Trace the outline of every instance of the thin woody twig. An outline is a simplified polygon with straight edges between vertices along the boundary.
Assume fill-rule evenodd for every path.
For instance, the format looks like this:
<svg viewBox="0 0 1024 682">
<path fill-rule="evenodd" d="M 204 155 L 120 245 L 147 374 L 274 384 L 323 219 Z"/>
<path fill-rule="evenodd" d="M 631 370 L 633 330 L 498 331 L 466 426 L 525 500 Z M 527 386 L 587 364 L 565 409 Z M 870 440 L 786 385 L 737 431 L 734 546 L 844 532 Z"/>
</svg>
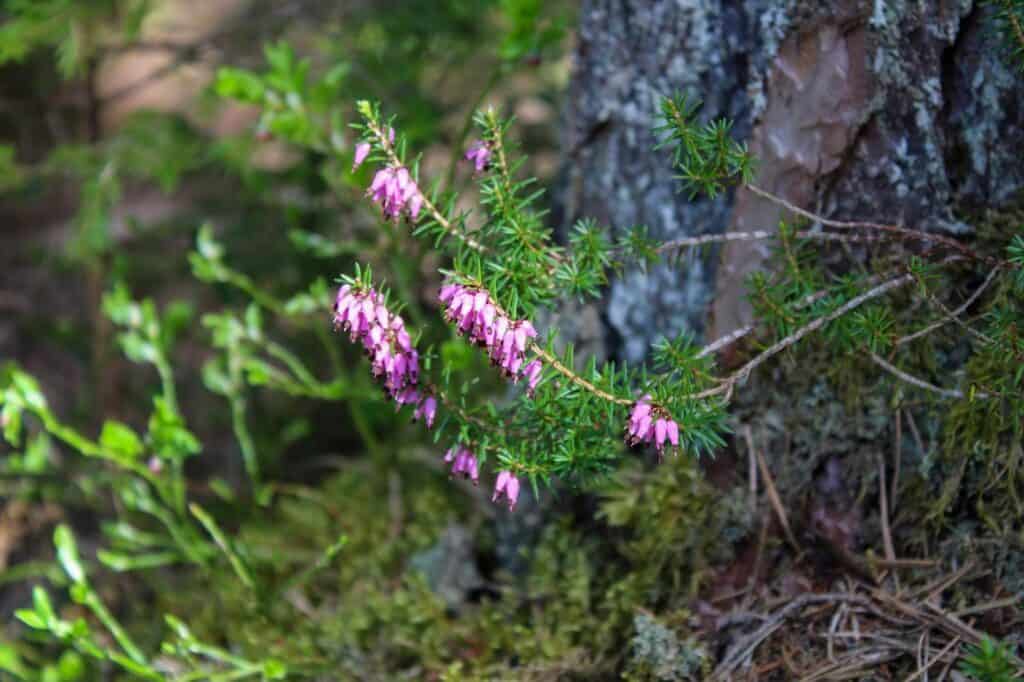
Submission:
<svg viewBox="0 0 1024 682">
<path fill-rule="evenodd" d="M 894 561 L 896 558 L 892 536 L 889 521 L 889 515 L 884 457 L 880 453 L 878 457 L 880 518 L 885 556 L 888 561 Z"/>
<path fill-rule="evenodd" d="M 964 397 L 964 393 L 956 389 L 946 389 L 936 386 L 903 371 L 899 369 L 879 356 L 875 352 L 870 352 L 869 356 L 875 363 L 904 382 L 949 398 L 955 398 L 960 399 Z M 977 392 L 974 396 L 981 399 L 987 398 L 989 394 L 982 392 Z"/>
<path fill-rule="evenodd" d="M 951 321 L 956 320 L 974 303 L 993 281 L 996 275 L 1000 272 L 1000 268 L 996 267 L 991 270 L 984 281 L 961 306 L 950 312 L 946 316 L 918 331 L 902 337 L 895 342 L 896 346 L 903 345 L 928 334 Z"/>
<path fill-rule="evenodd" d="M 865 596 L 843 593 L 822 593 L 818 594 L 806 594 L 791 601 L 768 619 L 763 625 L 749 635 L 736 642 L 725 653 L 709 679 L 714 680 L 730 680 L 733 672 L 748 656 L 751 651 L 778 629 L 787 618 L 810 605 L 826 603 L 851 603 L 867 608 L 871 607 L 870 601 Z"/>
<path fill-rule="evenodd" d="M 743 337 L 754 331 L 755 325 L 748 325 L 743 327 L 739 328 L 728 334 L 707 345 L 698 353 L 697 357 L 700 358 L 715 352 L 724 347 L 729 345 Z"/>
<path fill-rule="evenodd" d="M 828 314 L 814 320 L 768 348 L 725 379 L 717 386 L 691 395 L 690 398 L 704 398 L 722 394 L 731 395 L 732 388 L 739 381 L 749 376 L 750 372 L 774 356 L 830 322 L 841 317 L 865 303 L 913 281 L 914 277 L 908 273 L 887 281 L 852 299 Z"/>
<path fill-rule="evenodd" d="M 1021 597 L 1015 595 L 1013 596 L 966 608 L 952 613 L 952 615 L 959 618 L 970 615 L 986 612 L 992 610 L 1011 607 L 1021 604 Z"/>
<path fill-rule="evenodd" d="M 894 514 L 897 506 L 898 493 L 902 454 L 902 409 L 897 409 L 895 413 L 895 439 L 893 459 L 893 474 L 889 499 L 890 499 Z"/>
<path fill-rule="evenodd" d="M 757 488 L 757 468 L 756 457 L 754 453 L 755 448 L 753 442 L 752 432 L 749 425 L 745 425 L 744 432 L 748 447 L 748 457 L 749 465 L 748 470 L 749 488 L 752 499 L 756 496 Z"/>
<path fill-rule="evenodd" d="M 800 207 L 755 185 L 747 184 L 746 188 L 756 195 L 761 197 L 786 209 L 795 214 L 826 226 L 842 229 L 867 229 L 895 234 L 907 239 L 940 243 L 964 255 L 972 260 L 984 262 L 994 265 L 1005 265 L 1005 263 L 994 258 L 978 254 L 959 241 L 945 236 L 935 234 L 893 225 L 864 221 L 843 221 L 828 219 Z"/>
<path fill-rule="evenodd" d="M 913 674 L 907 678 L 906 682 L 912 682 L 924 674 L 937 662 L 941 660 L 956 646 L 962 641 L 958 635 L 952 639 L 940 652 L 926 662 Z"/>
<path fill-rule="evenodd" d="M 534 343 L 530 345 L 530 350 L 541 358 L 558 372 L 567 378 L 573 383 L 593 394 L 605 400 L 620 405 L 629 406 L 633 404 L 633 400 L 615 396 L 597 387 L 590 382 L 584 379 L 562 363 L 553 355 L 537 344 Z"/>
<path fill-rule="evenodd" d="M 757 460 L 769 500 L 780 521 L 787 540 L 795 551 L 800 554 L 802 549 L 797 541 L 789 523 L 788 517 L 772 478 L 763 454 L 755 445 L 748 428 L 747 435 L 749 436 L 748 447 L 752 449 Z"/>
<path fill-rule="evenodd" d="M 748 325 L 737 329 L 707 345 L 698 353 L 697 358 L 716 352 L 722 348 L 748 335 L 757 328 L 753 325 Z M 796 306 L 796 310 L 800 310 L 817 302 L 826 297 L 832 292 L 828 289 L 824 289 L 805 296 Z M 884 275 L 873 275 L 865 279 L 864 284 L 871 287 L 884 279 Z"/>
<path fill-rule="evenodd" d="M 754 241 L 778 238 L 778 232 L 759 230 L 746 232 L 728 232 L 716 234 L 708 234 L 691 237 L 681 238 L 665 242 L 653 249 L 658 253 L 709 244 L 739 241 Z M 849 235 L 836 233 L 802 230 L 795 233 L 794 238 L 803 239 L 862 243 L 884 241 L 884 237 L 869 235 Z"/>
</svg>

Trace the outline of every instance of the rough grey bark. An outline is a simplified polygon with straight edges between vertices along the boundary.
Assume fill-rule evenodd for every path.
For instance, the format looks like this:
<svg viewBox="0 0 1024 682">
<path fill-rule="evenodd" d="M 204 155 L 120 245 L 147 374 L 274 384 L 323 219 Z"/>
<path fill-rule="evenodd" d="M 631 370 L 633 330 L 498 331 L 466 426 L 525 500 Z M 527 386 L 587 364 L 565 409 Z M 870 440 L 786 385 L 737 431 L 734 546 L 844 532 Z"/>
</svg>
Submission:
<svg viewBox="0 0 1024 682">
<path fill-rule="evenodd" d="M 728 116 L 736 122 L 734 131 L 761 160 L 756 183 L 798 204 L 830 216 L 896 220 L 923 229 L 963 232 L 971 228 L 960 220 L 964 208 L 1005 203 L 1024 183 L 1024 165 L 1018 161 L 1024 139 L 1021 82 L 1003 60 L 986 26 L 984 6 L 971 0 L 893 0 L 800 2 L 796 0 L 586 0 L 583 4 L 568 107 L 566 141 L 570 177 L 564 198 L 566 223 L 590 215 L 617 231 L 642 223 L 659 239 L 734 229 L 772 229 L 783 215 L 777 208 L 742 189 L 712 201 L 679 193 L 667 152 L 652 152 L 659 97 L 680 90 L 704 99 L 706 117 Z M 607 354 L 632 362 L 642 359 L 655 339 L 688 331 L 716 337 L 750 320 L 741 285 L 745 274 L 762 265 L 764 245 L 745 241 L 703 256 L 691 256 L 682 267 L 657 267 L 646 273 L 631 271 L 612 284 L 602 305 Z"/>
</svg>

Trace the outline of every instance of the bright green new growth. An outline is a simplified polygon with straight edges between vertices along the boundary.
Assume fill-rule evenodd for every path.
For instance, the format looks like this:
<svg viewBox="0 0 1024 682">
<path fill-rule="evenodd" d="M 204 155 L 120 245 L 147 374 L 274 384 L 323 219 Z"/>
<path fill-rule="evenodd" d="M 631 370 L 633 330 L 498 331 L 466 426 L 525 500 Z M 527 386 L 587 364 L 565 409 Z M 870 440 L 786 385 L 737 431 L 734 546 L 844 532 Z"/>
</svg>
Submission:
<svg viewBox="0 0 1024 682">
<path fill-rule="evenodd" d="M 1012 661 L 1012 651 L 1006 643 L 999 643 L 986 636 L 982 640 L 980 645 L 969 647 L 969 654 L 960 662 L 959 667 L 960 672 L 980 682 L 1009 682 L 1014 679 L 1019 679 Z"/>
</svg>

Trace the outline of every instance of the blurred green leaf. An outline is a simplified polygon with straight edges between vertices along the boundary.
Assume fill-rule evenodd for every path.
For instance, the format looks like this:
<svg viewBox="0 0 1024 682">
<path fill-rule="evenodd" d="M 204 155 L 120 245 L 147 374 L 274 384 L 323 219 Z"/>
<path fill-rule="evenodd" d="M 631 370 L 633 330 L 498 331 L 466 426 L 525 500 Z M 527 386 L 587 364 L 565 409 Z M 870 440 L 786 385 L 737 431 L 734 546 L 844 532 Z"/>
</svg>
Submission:
<svg viewBox="0 0 1024 682">
<path fill-rule="evenodd" d="M 143 452 L 144 447 L 140 438 L 131 428 L 124 424 L 113 420 L 107 420 L 103 425 L 100 437 L 100 443 L 103 448 L 115 454 L 125 460 L 134 460 Z"/>
<path fill-rule="evenodd" d="M 81 561 L 74 536 L 71 530 L 67 525 L 61 524 L 54 530 L 54 544 L 56 548 L 59 562 L 70 579 L 75 583 L 83 584 L 86 580 L 86 573 Z"/>
</svg>

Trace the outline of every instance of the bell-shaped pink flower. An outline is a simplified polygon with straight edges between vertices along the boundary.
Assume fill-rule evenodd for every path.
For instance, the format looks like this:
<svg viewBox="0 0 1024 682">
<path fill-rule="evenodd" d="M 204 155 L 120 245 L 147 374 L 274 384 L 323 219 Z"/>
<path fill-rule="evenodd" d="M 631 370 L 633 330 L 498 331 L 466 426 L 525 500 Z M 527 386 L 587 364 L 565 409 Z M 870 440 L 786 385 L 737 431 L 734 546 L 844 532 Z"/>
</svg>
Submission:
<svg viewBox="0 0 1024 682">
<path fill-rule="evenodd" d="M 361 289 L 347 284 L 339 288 L 334 307 L 334 324 L 348 333 L 351 340 L 361 345 L 370 359 L 372 374 L 382 383 L 386 393 L 400 406 L 406 404 L 417 404 L 417 418 L 421 416 L 431 425 L 436 411 L 436 402 L 432 396 L 422 399 L 418 389 L 419 373 L 419 358 L 400 316 L 387 310 L 382 297 L 373 289 Z"/>
<path fill-rule="evenodd" d="M 667 441 L 674 447 L 679 447 L 679 433 L 678 424 L 670 418 L 664 408 L 652 406 L 650 402 L 651 396 L 645 395 L 633 405 L 627 425 L 627 434 L 626 441 L 628 445 L 633 446 L 643 443 L 654 445 L 660 457 Z"/>
<path fill-rule="evenodd" d="M 528 382 L 527 392 L 532 396 L 542 376 L 542 364 L 539 359 L 534 359 L 524 368 L 523 373 Z"/>
<path fill-rule="evenodd" d="M 488 167 L 491 154 L 491 150 L 487 143 L 481 140 L 476 140 L 469 146 L 465 155 L 465 159 L 470 161 L 474 164 L 475 172 L 479 173 L 484 171 Z"/>
<path fill-rule="evenodd" d="M 520 484 L 516 476 L 507 470 L 503 470 L 498 474 L 492 499 L 492 502 L 496 502 L 504 496 L 508 502 L 510 511 L 514 511 L 515 506 L 517 502 L 520 490 Z"/>
<path fill-rule="evenodd" d="M 679 446 L 679 431 L 677 423 L 673 420 L 668 420 L 667 425 L 667 431 L 668 439 L 672 446 L 677 447 Z"/>
<path fill-rule="evenodd" d="M 464 446 L 457 446 L 459 447 L 449 449 L 445 454 L 444 461 L 452 464 L 451 474 L 454 476 L 460 476 L 473 481 L 474 485 L 478 485 L 479 472 L 478 461 L 475 455 L 471 450 Z"/>
<path fill-rule="evenodd" d="M 406 167 L 400 166 L 389 166 L 378 171 L 366 193 L 374 202 L 379 204 L 385 217 L 396 222 L 405 214 L 413 223 L 417 220 L 424 203 L 424 199 L 415 181 Z"/>
<path fill-rule="evenodd" d="M 460 334 L 464 336 L 472 343 L 486 348 L 490 359 L 514 382 L 525 376 L 528 380 L 528 390 L 531 394 L 540 378 L 540 361 L 527 362 L 526 354 L 532 339 L 536 338 L 537 332 L 528 320 L 511 320 L 485 290 L 454 283 L 446 283 L 440 290 L 439 297 L 444 307 L 444 317 L 456 326 Z"/>
<path fill-rule="evenodd" d="M 366 142 L 362 142 L 356 145 L 354 153 L 354 158 L 352 170 L 353 172 L 357 170 L 360 165 L 365 161 L 368 156 L 372 146 Z"/>
<path fill-rule="evenodd" d="M 428 429 L 432 427 L 435 418 L 437 405 L 434 396 L 428 395 L 417 407 L 414 413 L 414 420 L 423 419 Z"/>
</svg>

